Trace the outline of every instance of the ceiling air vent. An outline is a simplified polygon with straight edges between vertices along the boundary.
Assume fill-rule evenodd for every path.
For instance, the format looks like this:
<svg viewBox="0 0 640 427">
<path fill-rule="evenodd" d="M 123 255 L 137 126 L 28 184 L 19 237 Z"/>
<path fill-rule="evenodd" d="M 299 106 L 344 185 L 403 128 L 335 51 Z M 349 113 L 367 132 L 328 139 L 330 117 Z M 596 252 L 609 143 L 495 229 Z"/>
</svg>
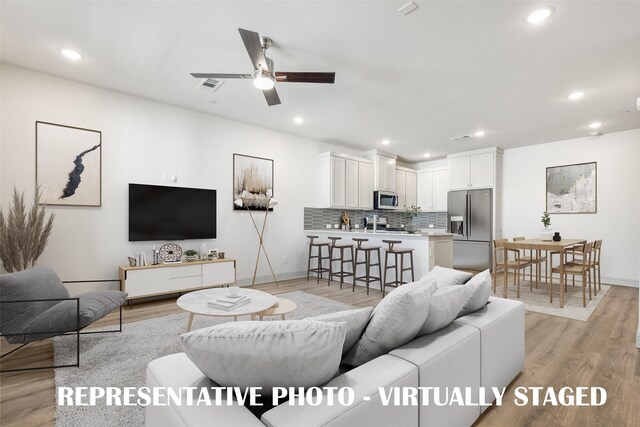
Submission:
<svg viewBox="0 0 640 427">
<path fill-rule="evenodd" d="M 203 79 L 201 83 L 198 86 L 198 87 L 211 93 L 217 90 L 224 82 L 224 81 L 208 78 L 210 79 Z"/>
<path fill-rule="evenodd" d="M 455 141 L 462 141 L 470 139 L 474 138 L 473 137 L 473 136 L 469 134 L 465 134 L 467 135 L 463 135 L 450 138 L 450 140 Z"/>
</svg>

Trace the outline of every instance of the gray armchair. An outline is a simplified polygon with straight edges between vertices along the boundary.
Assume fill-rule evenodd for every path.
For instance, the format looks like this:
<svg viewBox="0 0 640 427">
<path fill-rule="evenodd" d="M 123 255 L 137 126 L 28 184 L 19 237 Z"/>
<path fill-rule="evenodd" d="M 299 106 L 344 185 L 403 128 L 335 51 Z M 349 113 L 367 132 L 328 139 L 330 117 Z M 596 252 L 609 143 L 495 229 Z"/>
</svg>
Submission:
<svg viewBox="0 0 640 427">
<path fill-rule="evenodd" d="M 76 364 L 53 367 L 79 366 L 80 351 L 79 347 L 80 331 L 84 328 L 105 316 L 116 309 L 120 309 L 120 333 L 122 329 L 122 304 L 126 301 L 127 293 L 119 291 L 106 291 L 88 292 L 72 298 L 57 275 L 49 268 L 40 267 L 29 270 L 0 275 L 0 334 L 11 344 L 23 344 L 14 350 L 1 356 L 3 358 L 32 342 L 64 334 L 75 333 L 77 341 L 77 353 Z M 33 369 L 33 368 L 3 370 L 1 372 Z"/>
</svg>

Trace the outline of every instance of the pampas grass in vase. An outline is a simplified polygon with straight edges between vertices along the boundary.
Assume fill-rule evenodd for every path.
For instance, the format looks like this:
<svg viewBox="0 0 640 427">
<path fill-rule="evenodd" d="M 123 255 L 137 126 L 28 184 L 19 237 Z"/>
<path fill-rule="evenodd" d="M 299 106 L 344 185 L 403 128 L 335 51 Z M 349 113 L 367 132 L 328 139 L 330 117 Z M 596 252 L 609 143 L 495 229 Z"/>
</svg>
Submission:
<svg viewBox="0 0 640 427">
<path fill-rule="evenodd" d="M 32 205 L 28 210 L 24 202 L 24 193 L 20 194 L 14 187 L 13 199 L 6 216 L 0 209 L 0 258 L 3 268 L 9 273 L 33 268 L 47 244 L 52 228 L 55 214 L 51 214 L 46 218 L 45 206 L 39 204 L 40 200 L 40 189 L 36 191 Z"/>
</svg>

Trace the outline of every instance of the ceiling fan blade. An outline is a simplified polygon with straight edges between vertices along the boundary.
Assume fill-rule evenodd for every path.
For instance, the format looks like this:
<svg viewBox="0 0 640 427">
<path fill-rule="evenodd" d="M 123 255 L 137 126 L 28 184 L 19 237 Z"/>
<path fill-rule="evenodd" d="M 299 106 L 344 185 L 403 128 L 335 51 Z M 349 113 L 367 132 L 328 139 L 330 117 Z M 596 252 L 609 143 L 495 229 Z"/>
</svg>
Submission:
<svg viewBox="0 0 640 427">
<path fill-rule="evenodd" d="M 201 78 L 208 79 L 206 78 L 219 79 L 250 79 L 254 77 L 250 74 L 236 74 L 214 73 L 190 73 L 195 78 Z"/>
<path fill-rule="evenodd" d="M 261 41 L 258 33 L 251 31 L 238 28 L 240 34 L 248 54 L 253 64 L 255 70 L 261 69 L 269 72 L 269 67 L 263 51 Z"/>
<path fill-rule="evenodd" d="M 264 90 L 262 91 L 269 106 L 277 105 L 281 104 L 281 102 L 276 90 L 275 87 L 273 88 L 268 90 Z"/>
<path fill-rule="evenodd" d="M 291 82 L 314 83 L 322 83 L 333 84 L 335 81 L 335 72 L 276 72 L 275 76 L 278 82 Z"/>
</svg>

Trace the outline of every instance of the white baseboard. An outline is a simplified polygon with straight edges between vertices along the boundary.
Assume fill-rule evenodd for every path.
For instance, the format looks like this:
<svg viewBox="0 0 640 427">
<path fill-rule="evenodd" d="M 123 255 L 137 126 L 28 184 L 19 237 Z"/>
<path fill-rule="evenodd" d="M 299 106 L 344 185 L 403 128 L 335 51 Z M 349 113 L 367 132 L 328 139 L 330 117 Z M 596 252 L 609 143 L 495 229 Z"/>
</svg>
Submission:
<svg viewBox="0 0 640 427">
<path fill-rule="evenodd" d="M 623 286 L 630 287 L 638 288 L 639 286 L 639 281 L 637 280 L 626 279 L 609 277 L 604 277 L 604 275 L 601 279 L 603 284 L 607 284 Z"/>
<path fill-rule="evenodd" d="M 306 271 L 299 271 L 295 272 L 280 274 L 276 274 L 276 278 L 278 282 L 286 280 L 294 279 L 299 278 L 306 277 Z M 257 276 L 255 282 L 256 284 L 267 283 L 273 282 L 273 277 L 271 274 L 265 275 Z M 249 277 L 243 278 L 239 278 L 235 281 L 237 286 L 251 286 L 253 277 Z"/>
</svg>

